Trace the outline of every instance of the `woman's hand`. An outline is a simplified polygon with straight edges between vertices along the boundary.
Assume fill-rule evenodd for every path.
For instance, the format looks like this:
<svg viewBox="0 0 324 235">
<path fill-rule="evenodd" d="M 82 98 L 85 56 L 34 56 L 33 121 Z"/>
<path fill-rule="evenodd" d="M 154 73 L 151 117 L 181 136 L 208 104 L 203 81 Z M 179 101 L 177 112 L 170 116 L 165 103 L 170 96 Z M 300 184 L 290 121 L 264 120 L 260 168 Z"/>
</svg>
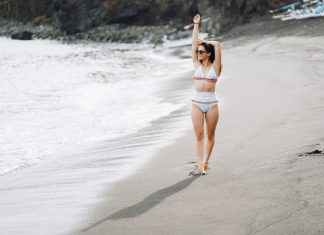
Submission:
<svg viewBox="0 0 324 235">
<path fill-rule="evenodd" d="M 198 38 L 197 43 L 199 45 L 203 43 L 204 42 L 205 42 L 202 38 Z"/>
<path fill-rule="evenodd" d="M 196 14 L 193 19 L 194 23 L 200 23 L 200 15 L 198 14 Z"/>
</svg>

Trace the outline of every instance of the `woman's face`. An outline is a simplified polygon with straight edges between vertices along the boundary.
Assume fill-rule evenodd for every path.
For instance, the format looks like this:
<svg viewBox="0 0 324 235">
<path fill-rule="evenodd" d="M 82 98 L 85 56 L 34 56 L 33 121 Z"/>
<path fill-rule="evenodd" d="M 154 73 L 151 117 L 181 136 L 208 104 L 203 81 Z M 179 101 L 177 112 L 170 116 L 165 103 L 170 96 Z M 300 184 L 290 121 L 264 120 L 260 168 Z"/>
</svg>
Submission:
<svg viewBox="0 0 324 235">
<path fill-rule="evenodd" d="M 208 59 L 209 55 L 210 57 L 210 53 L 208 53 L 204 47 L 205 46 L 199 45 L 198 44 L 197 57 L 198 55 L 198 60 L 203 60 Z"/>
</svg>

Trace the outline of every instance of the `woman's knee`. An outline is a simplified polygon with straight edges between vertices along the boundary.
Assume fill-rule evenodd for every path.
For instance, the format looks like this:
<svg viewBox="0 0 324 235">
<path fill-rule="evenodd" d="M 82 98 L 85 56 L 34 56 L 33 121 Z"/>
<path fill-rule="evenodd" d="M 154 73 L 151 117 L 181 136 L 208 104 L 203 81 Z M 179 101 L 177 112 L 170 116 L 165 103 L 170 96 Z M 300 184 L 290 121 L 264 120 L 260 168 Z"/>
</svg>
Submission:
<svg viewBox="0 0 324 235">
<path fill-rule="evenodd" d="M 213 140 L 214 142 L 215 136 L 214 138 L 214 134 L 208 134 L 207 136 L 207 140 L 212 142 Z"/>
<path fill-rule="evenodd" d="M 198 132 L 200 133 L 196 133 L 196 140 L 199 141 L 203 140 L 204 139 L 204 135 L 203 132 Z"/>
</svg>

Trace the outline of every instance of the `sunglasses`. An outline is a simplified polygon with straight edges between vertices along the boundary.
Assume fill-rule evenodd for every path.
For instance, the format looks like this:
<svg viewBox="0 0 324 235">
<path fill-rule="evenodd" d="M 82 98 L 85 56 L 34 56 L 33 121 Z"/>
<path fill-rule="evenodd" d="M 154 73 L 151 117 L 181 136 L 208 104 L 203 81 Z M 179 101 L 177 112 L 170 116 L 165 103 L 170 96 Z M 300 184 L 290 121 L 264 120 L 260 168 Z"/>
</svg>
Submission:
<svg viewBox="0 0 324 235">
<path fill-rule="evenodd" d="M 208 51 L 204 50 L 196 50 L 197 54 L 202 54 Z"/>
</svg>

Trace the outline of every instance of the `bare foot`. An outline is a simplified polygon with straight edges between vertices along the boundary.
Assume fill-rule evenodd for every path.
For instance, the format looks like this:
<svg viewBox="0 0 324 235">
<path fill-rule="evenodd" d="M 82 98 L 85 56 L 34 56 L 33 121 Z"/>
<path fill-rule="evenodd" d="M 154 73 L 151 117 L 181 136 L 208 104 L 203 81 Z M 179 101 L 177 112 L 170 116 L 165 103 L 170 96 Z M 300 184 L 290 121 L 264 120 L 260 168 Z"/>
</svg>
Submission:
<svg viewBox="0 0 324 235">
<path fill-rule="evenodd" d="M 199 171 L 201 175 L 206 175 L 207 173 L 204 168 L 204 163 L 202 163 L 200 167 Z"/>
<path fill-rule="evenodd" d="M 204 170 L 207 171 L 209 169 L 208 166 L 208 161 L 204 161 L 203 166 L 204 166 Z"/>
</svg>

